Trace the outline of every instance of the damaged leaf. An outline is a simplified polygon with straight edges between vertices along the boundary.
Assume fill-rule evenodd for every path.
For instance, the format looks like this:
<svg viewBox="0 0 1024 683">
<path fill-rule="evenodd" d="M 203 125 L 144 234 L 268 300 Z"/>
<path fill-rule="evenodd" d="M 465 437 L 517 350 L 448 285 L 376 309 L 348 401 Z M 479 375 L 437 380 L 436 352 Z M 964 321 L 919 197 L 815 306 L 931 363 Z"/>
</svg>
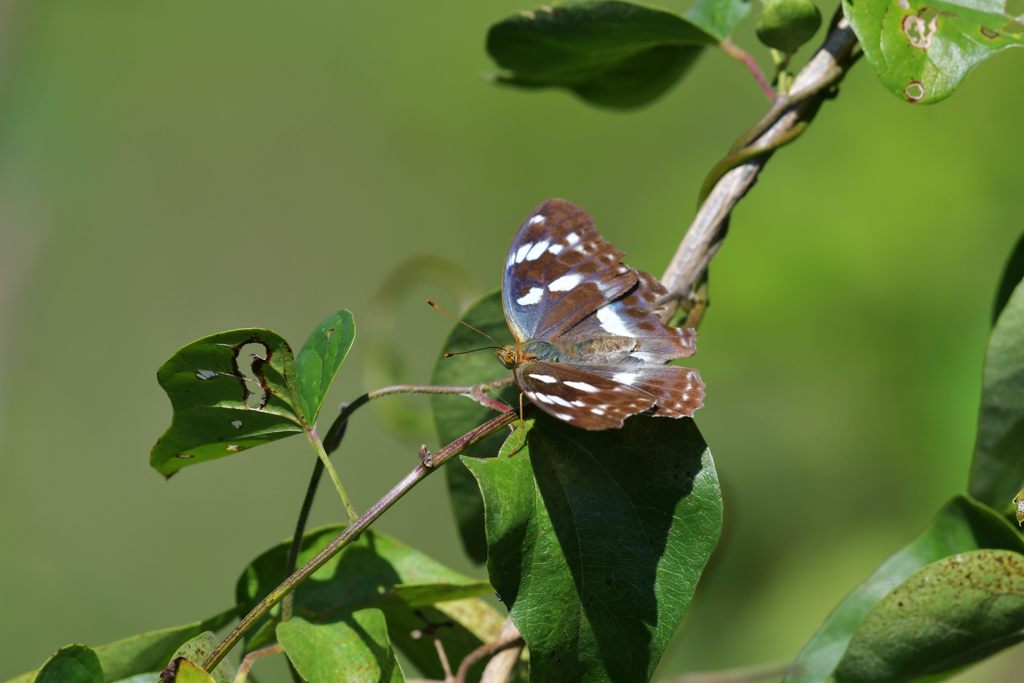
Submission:
<svg viewBox="0 0 1024 683">
<path fill-rule="evenodd" d="M 297 385 L 302 414 L 307 424 L 314 425 L 324 398 L 333 381 L 338 370 L 348 354 L 355 337 L 355 325 L 352 313 L 347 310 L 341 310 L 324 320 L 310 335 L 296 358 Z"/>
<path fill-rule="evenodd" d="M 877 683 L 885 681 L 905 681 L 951 673 L 991 655 L 1024 639 L 1024 555 L 1004 550 L 979 550 L 955 555 L 924 566 L 888 594 L 867 615 L 857 629 L 836 671 L 835 683 Z"/>
<path fill-rule="evenodd" d="M 209 674 L 198 665 L 186 659 L 180 659 L 172 669 L 174 677 L 170 679 L 170 683 L 221 683 Z"/>
<path fill-rule="evenodd" d="M 912 103 L 933 103 L 950 95 L 974 66 L 1001 50 L 1024 45 L 1024 22 L 1007 11 L 1006 0 L 843 0 L 843 9 L 863 48 L 866 59 L 885 86 L 895 94 Z"/>
<path fill-rule="evenodd" d="M 666 10 L 615 0 L 599 0 L 544 7 L 505 19 L 492 26 L 487 35 L 487 51 L 502 70 L 497 79 L 499 83 L 529 88 L 560 87 L 571 91 L 590 103 L 617 108 L 630 108 L 644 105 L 660 96 L 686 73 L 706 46 L 717 44 L 718 38 L 690 19 Z M 719 16 L 705 8 L 696 17 L 710 26 L 721 27 L 735 20 L 733 11 Z"/>
<path fill-rule="evenodd" d="M 184 346 L 160 367 L 157 379 L 170 398 L 174 411 L 171 425 L 151 451 L 151 465 L 163 475 L 169 476 L 184 467 L 222 457 L 304 431 L 295 398 L 295 365 L 291 350 L 284 339 L 269 330 L 254 328 L 217 333 Z"/>
<path fill-rule="evenodd" d="M 364 609 L 340 616 L 337 620 L 321 623 L 313 623 L 297 617 L 277 625 L 276 634 L 289 659 L 304 681 L 311 683 L 334 683 L 341 680 L 350 683 L 400 683 L 405 680 L 390 644 L 384 614 L 378 609 Z"/>
</svg>

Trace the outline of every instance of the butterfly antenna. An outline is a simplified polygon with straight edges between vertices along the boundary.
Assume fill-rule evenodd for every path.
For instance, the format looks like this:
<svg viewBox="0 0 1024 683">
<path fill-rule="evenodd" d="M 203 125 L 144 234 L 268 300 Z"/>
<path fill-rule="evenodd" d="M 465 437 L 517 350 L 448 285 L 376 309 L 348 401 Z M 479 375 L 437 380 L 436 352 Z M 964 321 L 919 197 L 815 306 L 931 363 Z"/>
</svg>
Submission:
<svg viewBox="0 0 1024 683">
<path fill-rule="evenodd" d="M 459 323 L 498 344 L 498 341 L 491 336 L 479 329 L 467 323 L 456 316 L 443 309 L 432 300 L 428 299 L 427 304 L 447 316 Z M 446 352 L 445 356 L 452 355 L 457 355 L 455 354 L 447 354 Z M 487 348 L 501 348 L 499 347 L 484 347 Z"/>
<path fill-rule="evenodd" d="M 474 349 L 457 352 L 444 352 L 443 355 L 444 358 L 471 353 L 478 351 L 490 349 L 498 349 L 503 348 L 498 346 L 487 346 Z"/>
</svg>

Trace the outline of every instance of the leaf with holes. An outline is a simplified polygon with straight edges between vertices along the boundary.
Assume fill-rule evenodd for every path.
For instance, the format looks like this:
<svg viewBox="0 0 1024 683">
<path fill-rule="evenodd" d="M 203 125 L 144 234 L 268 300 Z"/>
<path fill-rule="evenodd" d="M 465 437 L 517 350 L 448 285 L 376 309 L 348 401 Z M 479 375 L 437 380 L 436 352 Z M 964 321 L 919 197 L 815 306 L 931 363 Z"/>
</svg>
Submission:
<svg viewBox="0 0 1024 683">
<path fill-rule="evenodd" d="M 577 429 L 541 413 L 526 423 L 528 434 L 523 447 L 521 430 L 510 436 L 498 458 L 463 458 L 480 484 L 486 504 L 489 576 L 529 647 L 533 683 L 548 681 L 648 680 L 679 623 L 722 528 L 722 499 L 711 455 L 692 419 L 670 420 L 646 416 L 631 417 L 622 429 L 594 433 Z"/>
<path fill-rule="evenodd" d="M 888 594 L 870 611 L 859 625 L 836 671 L 836 683 L 876 683 L 914 680 L 919 677 L 947 675 L 1024 640 L 1024 555 L 1004 550 L 978 550 L 952 556 L 924 566 Z"/>
<path fill-rule="evenodd" d="M 869 613 L 888 593 L 908 579 L 915 571 L 928 564 L 956 554 L 984 548 L 1001 549 L 1024 553 L 1024 541 L 1009 523 L 989 508 L 960 495 L 947 503 L 920 535 L 888 559 L 864 582 L 843 599 L 798 655 L 783 683 L 820 683 L 831 675 L 843 656 L 855 633 Z"/>
<path fill-rule="evenodd" d="M 568 89 L 590 103 L 618 108 L 643 106 L 661 95 L 686 73 L 706 46 L 718 44 L 718 37 L 693 21 L 666 10 L 615 0 L 548 6 L 505 19 L 492 26 L 487 35 L 487 51 L 502 70 L 497 79 L 499 83 L 529 88 L 556 87 Z M 695 16 L 704 26 L 722 28 L 734 20 L 728 13 L 718 17 L 705 9 L 696 11 Z"/>
<path fill-rule="evenodd" d="M 456 323 L 445 341 L 430 382 L 436 385 L 474 385 L 507 377 L 510 373 L 492 354 L 484 352 L 445 358 L 442 352 L 468 350 L 480 346 L 482 337 L 464 326 Z M 476 481 L 460 460 L 451 460 L 445 467 L 451 502 L 464 548 L 471 559 L 481 565 L 487 560 L 487 548 L 484 526 L 483 502 Z M 464 397 L 447 395 L 435 395 L 431 399 L 435 423 L 440 441 L 448 443 L 481 424 L 494 415 L 494 411 Z M 513 339 L 507 327 L 502 309 L 500 292 L 494 292 L 481 299 L 469 308 L 461 319 L 490 335 L 500 344 L 512 343 Z M 504 433 L 498 433 L 468 447 L 465 453 L 479 457 L 489 457 L 497 454 L 504 439 Z M 516 405 L 519 389 L 511 385 L 501 392 L 501 397 L 511 405 Z"/>
<path fill-rule="evenodd" d="M 367 530 L 297 588 L 294 599 L 294 615 L 314 624 L 331 623 L 355 610 L 372 607 L 382 610 L 387 617 L 392 642 L 427 676 L 442 677 L 430 639 L 413 639 L 411 633 L 432 623 L 454 622 L 445 631 L 445 642 L 449 655 L 457 661 L 473 649 L 496 635 L 501 625 L 501 615 L 474 598 L 494 591 L 488 582 L 467 577 L 446 567 L 427 556 L 382 533 Z M 254 560 L 239 579 L 235 589 L 239 607 L 247 611 L 287 576 L 287 557 L 290 541 L 272 548 Z M 309 532 L 304 537 L 298 561 L 301 565 L 311 558 L 343 530 L 344 526 L 329 526 Z M 271 628 L 279 613 L 275 607 L 272 619 L 265 622 L 247 644 L 249 648 L 261 647 L 271 639 Z"/>
<path fill-rule="evenodd" d="M 104 678 L 99 659 L 93 650 L 86 646 L 77 644 L 72 644 L 61 648 L 47 660 L 31 680 L 35 683 L 103 683 Z"/>
<path fill-rule="evenodd" d="M 388 627 L 383 613 L 376 609 L 364 609 L 346 614 L 331 622 L 313 623 L 297 617 L 277 625 L 276 634 L 288 657 L 302 678 L 310 683 L 334 683 L 341 680 L 350 683 L 400 683 L 405 680 L 388 639 Z"/>
<path fill-rule="evenodd" d="M 843 9 L 863 48 L 866 59 L 886 87 L 894 93 L 912 103 L 932 103 L 949 96 L 973 67 L 999 51 L 1024 45 L 1024 23 L 1007 11 L 1006 0 L 843 0 Z"/>
<path fill-rule="evenodd" d="M 1024 402 L 1024 283 L 1021 279 L 1019 256 L 1016 252 L 1007 267 L 997 298 L 998 316 L 990 336 L 985 362 L 978 430 L 968 489 L 972 495 L 996 509 L 1009 514 L 1014 507 L 1012 500 L 1024 483 Z M 1012 292 L 1003 300 L 1006 291 Z"/>
<path fill-rule="evenodd" d="M 311 334 L 296 357 L 296 369 L 298 396 L 305 422 L 310 425 L 315 424 L 323 400 L 341 365 L 344 361 L 352 345 L 355 335 L 355 324 L 351 311 L 343 310 L 325 319 Z"/>
<path fill-rule="evenodd" d="M 303 422 L 295 400 L 295 365 L 291 350 L 283 338 L 268 330 L 253 328 L 218 333 L 195 341 L 178 350 L 158 371 L 158 381 L 170 397 L 174 411 L 171 425 L 151 451 L 151 465 L 164 476 L 170 476 L 181 468 L 222 457 L 303 431 Z"/>
</svg>

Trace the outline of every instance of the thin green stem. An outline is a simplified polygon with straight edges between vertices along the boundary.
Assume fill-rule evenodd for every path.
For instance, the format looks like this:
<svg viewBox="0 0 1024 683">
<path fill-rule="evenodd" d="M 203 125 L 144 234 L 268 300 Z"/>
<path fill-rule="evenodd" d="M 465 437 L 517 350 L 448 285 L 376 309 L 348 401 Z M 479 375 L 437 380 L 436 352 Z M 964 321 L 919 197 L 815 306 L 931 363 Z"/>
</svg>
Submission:
<svg viewBox="0 0 1024 683">
<path fill-rule="evenodd" d="M 316 452 L 319 459 L 328 473 L 342 502 L 350 521 L 356 520 L 359 516 L 352 505 L 346 491 L 335 469 L 332 464 L 323 444 L 316 431 L 315 427 L 311 427 L 306 430 L 307 437 Z"/>
<path fill-rule="evenodd" d="M 215 649 L 203 664 L 206 671 L 212 670 L 250 629 L 276 604 L 370 526 L 376 519 L 421 481 L 467 447 L 515 421 L 519 414 L 514 410 L 508 410 L 468 432 L 440 449 L 432 458 L 430 466 L 421 461 L 416 467 L 364 513 L 351 523 L 332 541 L 305 564 L 294 572 L 258 603 L 251 610 Z"/>
</svg>

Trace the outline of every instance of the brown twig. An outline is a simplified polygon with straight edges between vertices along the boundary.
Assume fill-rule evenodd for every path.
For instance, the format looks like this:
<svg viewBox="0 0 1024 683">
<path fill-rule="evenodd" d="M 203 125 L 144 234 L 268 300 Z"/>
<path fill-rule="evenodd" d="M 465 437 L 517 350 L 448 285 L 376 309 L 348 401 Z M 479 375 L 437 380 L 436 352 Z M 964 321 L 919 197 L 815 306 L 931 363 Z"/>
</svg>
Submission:
<svg viewBox="0 0 1024 683">
<path fill-rule="evenodd" d="M 488 653 L 491 657 L 481 676 L 480 683 L 507 683 L 511 676 L 525 646 L 525 642 L 522 638 L 520 633 L 509 617 L 504 624 L 494 644 L 502 646 L 495 647 Z M 467 673 L 472 664 L 465 667 Z M 473 656 L 477 651 L 473 651 L 469 656 Z M 463 669 L 464 661 L 460 668 L 460 673 Z"/>
<path fill-rule="evenodd" d="M 856 37 L 845 18 L 839 17 L 833 24 L 821 47 L 796 76 L 788 93 L 777 96 L 768 112 L 734 147 L 719 174 L 711 179 L 710 185 L 693 220 L 662 277 L 662 282 L 670 293 L 666 318 L 672 315 L 676 306 L 685 301 L 693 290 L 704 278 L 709 262 L 719 248 L 725 233 L 732 210 L 751 188 L 774 149 L 788 141 L 813 118 L 833 87 L 842 79 L 859 55 Z M 751 150 L 760 150 L 752 158 L 743 154 Z"/>
<path fill-rule="evenodd" d="M 249 612 L 215 649 L 203 664 L 205 670 L 210 671 L 220 662 L 249 629 L 268 613 L 271 608 L 364 531 L 381 515 L 418 483 L 467 447 L 504 427 L 512 424 L 518 417 L 516 410 L 508 410 L 491 419 L 443 447 L 432 455 L 432 467 L 421 462 L 388 492 L 304 565 L 295 571 L 258 603 Z"/>
</svg>

